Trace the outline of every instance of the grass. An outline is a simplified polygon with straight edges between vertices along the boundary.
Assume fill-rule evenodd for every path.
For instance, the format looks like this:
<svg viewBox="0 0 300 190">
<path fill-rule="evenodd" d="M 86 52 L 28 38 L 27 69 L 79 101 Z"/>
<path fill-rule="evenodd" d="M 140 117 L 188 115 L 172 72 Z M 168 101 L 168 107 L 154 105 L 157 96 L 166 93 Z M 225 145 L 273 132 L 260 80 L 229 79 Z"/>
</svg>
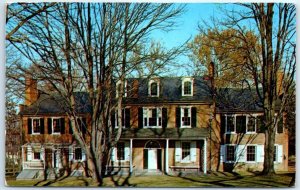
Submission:
<svg viewBox="0 0 300 190">
<path fill-rule="evenodd" d="M 144 187 L 288 187 L 292 179 L 293 173 L 285 173 L 279 174 L 272 176 L 260 176 L 248 173 L 249 174 L 236 174 L 216 172 L 205 176 L 204 175 L 200 176 L 186 175 L 188 176 L 169 176 L 165 175 L 161 176 L 143 176 L 121 177 L 117 176 L 109 177 L 104 178 L 104 185 L 102 186 L 109 187 L 121 186 Z M 91 178 L 79 177 L 64 177 L 54 180 L 19 180 L 17 181 L 13 178 L 6 178 L 6 186 L 52 186 L 56 187 L 77 186 L 96 186 L 96 182 L 93 182 Z"/>
</svg>

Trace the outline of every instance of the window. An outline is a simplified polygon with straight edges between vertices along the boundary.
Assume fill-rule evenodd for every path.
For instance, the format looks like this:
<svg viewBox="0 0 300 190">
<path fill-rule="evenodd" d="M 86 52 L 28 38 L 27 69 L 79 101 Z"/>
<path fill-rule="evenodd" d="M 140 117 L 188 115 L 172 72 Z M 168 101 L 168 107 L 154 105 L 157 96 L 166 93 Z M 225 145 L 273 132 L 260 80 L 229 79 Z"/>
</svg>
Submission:
<svg viewBox="0 0 300 190">
<path fill-rule="evenodd" d="M 33 159 L 36 160 L 40 160 L 41 159 L 40 154 L 40 152 L 34 152 L 33 155 Z"/>
<path fill-rule="evenodd" d="M 275 144 L 274 149 L 274 156 L 273 161 L 276 162 L 278 161 L 277 156 L 277 146 Z"/>
<path fill-rule="evenodd" d="M 40 118 L 39 120 L 39 118 L 35 118 L 33 119 L 32 120 L 32 130 L 33 134 L 40 134 L 41 130 Z"/>
<path fill-rule="evenodd" d="M 123 142 L 119 142 L 117 145 L 117 160 L 125 160 L 125 143 Z"/>
<path fill-rule="evenodd" d="M 191 127 L 191 107 L 183 107 L 185 108 L 181 108 L 181 127 Z"/>
<path fill-rule="evenodd" d="M 121 81 L 118 81 L 116 85 L 116 97 L 119 97 L 119 95 L 121 92 Z M 125 81 L 123 85 L 123 97 L 127 97 L 127 81 Z"/>
<path fill-rule="evenodd" d="M 60 118 L 53 118 L 52 129 L 53 133 L 60 133 L 61 131 L 61 123 Z"/>
<path fill-rule="evenodd" d="M 149 90 L 148 88 L 149 94 L 150 96 L 154 97 L 158 97 L 159 95 L 159 81 L 155 80 L 150 80 L 149 85 Z"/>
<path fill-rule="evenodd" d="M 233 145 L 227 145 L 226 148 L 226 161 L 231 162 L 235 161 L 235 146 Z"/>
<path fill-rule="evenodd" d="M 122 119 L 121 117 L 122 123 L 121 124 L 123 125 L 121 125 L 124 129 L 125 125 L 125 109 L 122 109 L 121 113 L 122 111 Z M 116 123 L 116 127 L 117 129 L 120 125 L 119 124 L 118 116 L 118 113 L 116 111 L 115 116 Z"/>
<path fill-rule="evenodd" d="M 144 114 L 144 127 L 148 127 L 150 128 L 157 127 L 161 127 L 162 125 L 162 113 L 161 108 L 144 108 L 143 111 L 144 111 L 143 116 Z"/>
<path fill-rule="evenodd" d="M 226 130 L 227 133 L 234 133 L 235 131 L 235 117 L 232 115 L 227 115 Z"/>
<path fill-rule="evenodd" d="M 184 78 L 182 81 L 182 96 L 192 96 L 193 94 L 193 79 L 191 78 Z"/>
<path fill-rule="evenodd" d="M 256 119 L 256 118 L 252 116 L 249 116 L 248 118 L 247 129 L 247 133 L 255 133 L 256 131 L 256 121 L 255 123 Z"/>
<path fill-rule="evenodd" d="M 255 160 L 256 156 L 256 146 L 247 146 L 247 161 L 249 162 L 253 161 L 257 161 Z"/>
<path fill-rule="evenodd" d="M 82 152 L 81 148 L 75 148 L 75 160 L 82 160 Z"/>
<path fill-rule="evenodd" d="M 190 147 L 190 142 L 182 142 L 182 160 L 187 160 L 185 161 L 190 160 L 190 151 L 191 145 Z"/>
</svg>

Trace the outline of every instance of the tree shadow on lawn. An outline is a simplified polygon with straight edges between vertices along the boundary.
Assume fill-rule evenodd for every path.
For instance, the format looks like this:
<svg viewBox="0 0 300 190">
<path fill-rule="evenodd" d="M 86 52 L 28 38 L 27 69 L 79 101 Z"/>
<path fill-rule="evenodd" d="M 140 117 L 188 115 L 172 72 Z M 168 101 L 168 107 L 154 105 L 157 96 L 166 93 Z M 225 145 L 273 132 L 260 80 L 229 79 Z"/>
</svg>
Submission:
<svg viewBox="0 0 300 190">
<path fill-rule="evenodd" d="M 114 174 L 116 175 L 111 175 L 110 178 L 112 182 L 113 182 L 115 187 L 125 187 L 123 186 L 130 187 L 136 187 L 136 184 L 130 184 L 129 181 L 130 177 L 131 179 L 131 174 L 128 174 L 124 180 L 124 181 L 122 180 L 123 176 L 122 174 Z"/>
<path fill-rule="evenodd" d="M 220 172 L 225 176 L 217 176 L 216 174 L 212 174 L 215 175 L 210 177 L 212 177 L 216 176 L 217 177 L 224 178 L 222 179 L 214 180 L 210 178 L 208 179 L 202 178 L 196 179 L 190 178 L 192 177 L 177 175 L 179 176 L 171 176 L 174 177 L 179 177 L 185 180 L 191 181 L 191 182 L 207 184 L 217 187 L 277 187 L 280 185 L 288 187 L 288 184 L 276 181 L 276 185 L 274 185 L 274 180 L 264 180 L 260 181 L 251 179 L 258 176 L 256 175 L 243 176 L 237 173 L 229 173 L 234 175 L 231 176 L 226 173 Z M 231 182 L 235 183 L 238 185 L 232 184 L 227 184 L 226 182 L 230 183 Z"/>
</svg>

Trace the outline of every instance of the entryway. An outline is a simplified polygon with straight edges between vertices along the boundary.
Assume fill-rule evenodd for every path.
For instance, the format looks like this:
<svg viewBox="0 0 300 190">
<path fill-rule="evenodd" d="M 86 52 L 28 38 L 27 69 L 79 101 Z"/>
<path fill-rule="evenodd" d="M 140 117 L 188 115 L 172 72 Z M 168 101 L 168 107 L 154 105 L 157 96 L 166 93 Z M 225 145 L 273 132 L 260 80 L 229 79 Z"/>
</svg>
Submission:
<svg viewBox="0 0 300 190">
<path fill-rule="evenodd" d="M 159 143 L 159 142 L 151 140 L 147 142 L 146 143 L 144 149 L 144 169 L 153 170 L 161 170 L 162 161 L 161 152 L 161 147 Z"/>
</svg>

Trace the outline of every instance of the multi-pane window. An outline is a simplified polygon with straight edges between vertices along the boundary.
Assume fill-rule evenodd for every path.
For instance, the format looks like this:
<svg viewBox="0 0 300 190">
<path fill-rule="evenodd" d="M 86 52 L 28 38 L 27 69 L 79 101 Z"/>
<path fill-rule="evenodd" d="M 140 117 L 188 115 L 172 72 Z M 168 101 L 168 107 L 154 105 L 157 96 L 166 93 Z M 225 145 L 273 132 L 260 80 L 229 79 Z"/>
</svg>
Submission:
<svg viewBox="0 0 300 190">
<path fill-rule="evenodd" d="M 276 162 L 277 162 L 277 146 L 274 146 L 274 156 L 273 161 Z"/>
<path fill-rule="evenodd" d="M 158 94 L 158 84 L 156 82 L 152 82 L 150 86 L 150 95 L 153 96 L 157 96 Z"/>
<path fill-rule="evenodd" d="M 191 85 L 193 84 L 189 81 L 185 81 L 184 83 L 184 87 L 183 92 L 184 90 L 184 95 L 191 95 L 192 89 Z"/>
<path fill-rule="evenodd" d="M 125 160 L 125 143 L 123 142 L 119 142 L 117 145 L 117 160 Z"/>
<path fill-rule="evenodd" d="M 40 152 L 33 152 L 33 158 L 36 160 L 40 160 L 41 156 L 40 158 Z"/>
<path fill-rule="evenodd" d="M 123 93 L 123 96 L 126 97 L 127 95 L 127 81 L 124 82 L 123 87 L 123 92 L 121 92 L 121 81 L 119 81 L 118 83 L 117 81 L 116 87 L 117 85 L 116 89 L 117 89 L 116 93 L 116 97 L 119 97 L 120 94 Z"/>
<path fill-rule="evenodd" d="M 181 127 L 190 127 L 191 125 L 191 108 L 189 107 L 185 107 L 187 108 L 181 108 Z"/>
<path fill-rule="evenodd" d="M 144 118 L 144 127 L 161 127 L 162 125 L 162 113 L 161 108 L 144 108 L 144 114 L 143 112 Z"/>
<path fill-rule="evenodd" d="M 125 127 L 125 109 L 122 109 L 121 113 L 122 111 L 122 119 L 121 117 L 122 123 L 121 122 L 122 125 L 121 126 L 124 127 Z M 118 114 L 117 111 L 115 115 L 116 123 L 116 127 L 119 127 L 120 125 L 119 124 Z"/>
<path fill-rule="evenodd" d="M 39 127 L 41 127 L 40 124 L 40 119 L 32 119 L 32 129 L 33 133 L 40 133 L 41 128 Z"/>
<path fill-rule="evenodd" d="M 82 152 L 81 148 L 75 148 L 75 160 L 82 160 Z"/>
<path fill-rule="evenodd" d="M 60 118 L 53 118 L 52 129 L 54 134 L 55 133 L 60 133 L 61 131 L 61 122 Z"/>
<path fill-rule="evenodd" d="M 228 133 L 235 132 L 235 117 L 232 115 L 227 115 L 227 120 L 226 124 L 227 122 L 226 132 Z"/>
<path fill-rule="evenodd" d="M 255 117 L 251 116 L 249 116 L 248 119 L 247 128 L 247 132 L 254 132 L 256 131 L 255 127 L 256 129 L 255 125 L 255 121 L 256 121 Z"/>
<path fill-rule="evenodd" d="M 256 155 L 256 146 L 247 146 L 247 161 L 255 161 Z"/>
<path fill-rule="evenodd" d="M 190 142 L 182 142 L 182 160 L 190 160 L 190 155 L 191 155 L 190 151 L 191 145 L 190 147 Z"/>
<path fill-rule="evenodd" d="M 226 161 L 235 161 L 235 146 L 233 145 L 227 145 L 226 148 Z"/>
</svg>

